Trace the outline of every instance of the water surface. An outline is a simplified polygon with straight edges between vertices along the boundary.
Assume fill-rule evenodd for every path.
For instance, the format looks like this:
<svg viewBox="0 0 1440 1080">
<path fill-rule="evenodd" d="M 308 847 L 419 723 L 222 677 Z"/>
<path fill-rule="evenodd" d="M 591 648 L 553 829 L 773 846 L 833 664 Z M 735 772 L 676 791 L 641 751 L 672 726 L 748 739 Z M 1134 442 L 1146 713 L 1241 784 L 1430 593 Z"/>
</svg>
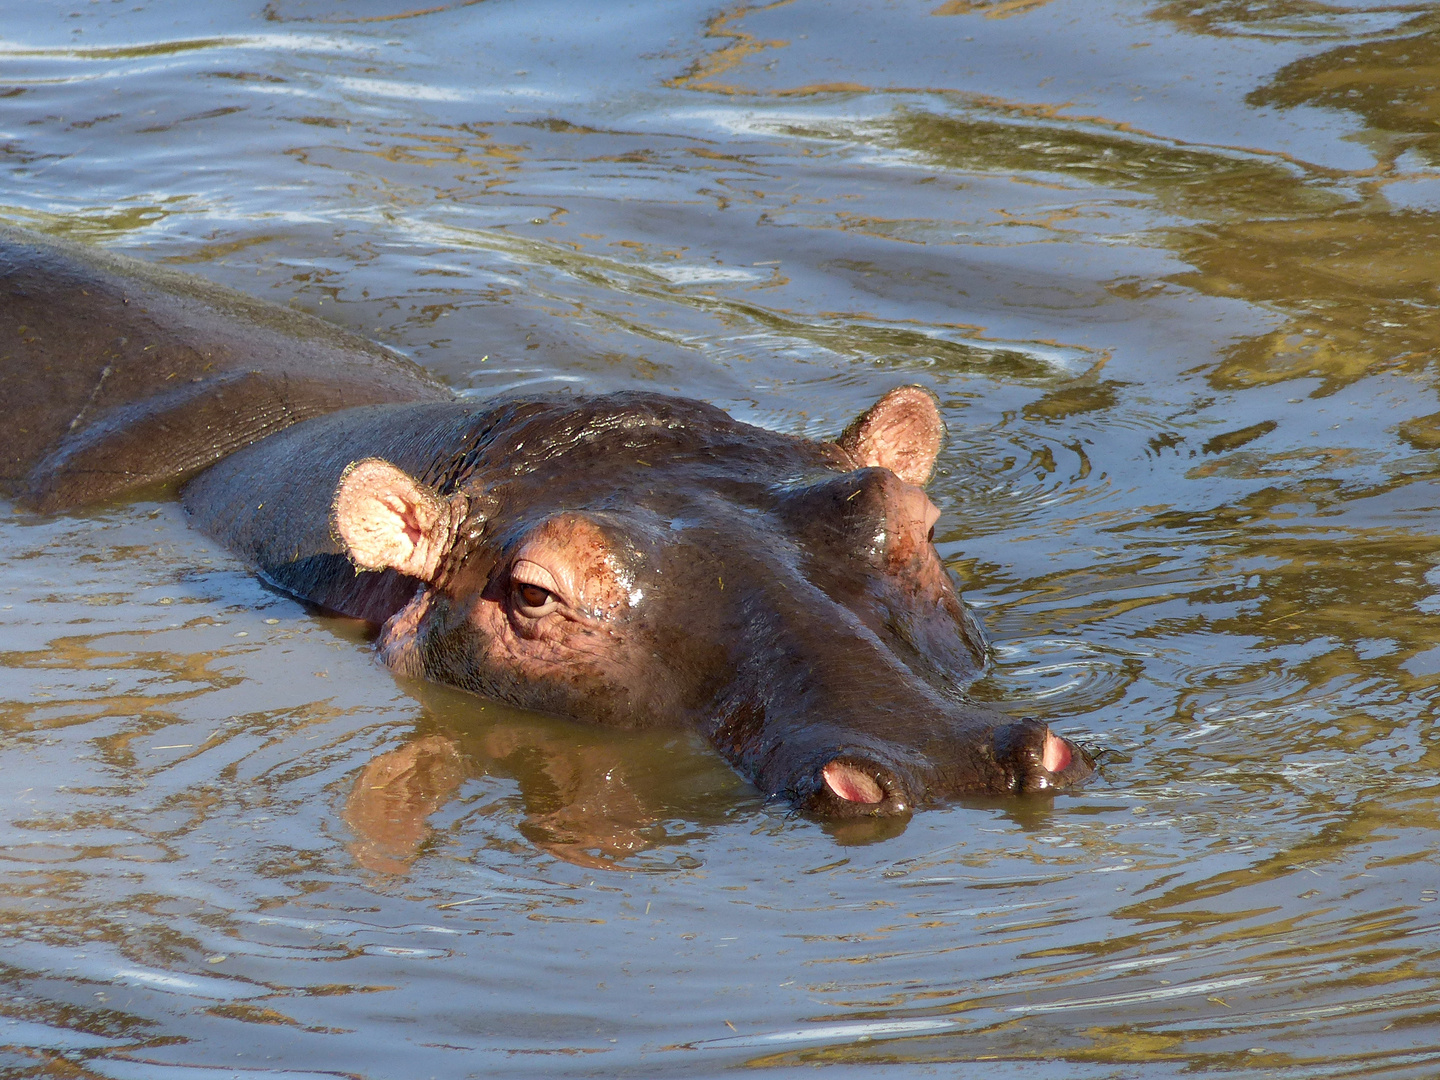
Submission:
<svg viewBox="0 0 1440 1080">
<path fill-rule="evenodd" d="M 97 242 L 313 312 L 400 348 L 463 392 L 640 387 L 693 395 L 783 431 L 830 435 L 893 384 L 920 381 L 940 395 L 952 436 L 931 494 L 944 512 L 937 541 L 995 637 L 996 669 L 975 692 L 1099 747 L 1104 775 L 1078 796 L 933 809 L 886 831 L 824 827 L 766 805 L 695 737 L 610 735 L 395 680 L 371 660 L 362 627 L 307 614 L 187 528 L 173 503 L 140 502 L 49 520 L 7 511 L 0 530 L 0 1076 L 139 1078 L 704 1075 L 823 1066 L 833 1075 L 1039 1077 L 1431 1077 L 1440 1071 L 1440 743 L 1440 401 L 1440 10 L 1432 4 L 1297 0 L 919 0 L 772 3 L 336 0 L 49 3 L 9 4 L 0 23 L 0 219 Z"/>
</svg>

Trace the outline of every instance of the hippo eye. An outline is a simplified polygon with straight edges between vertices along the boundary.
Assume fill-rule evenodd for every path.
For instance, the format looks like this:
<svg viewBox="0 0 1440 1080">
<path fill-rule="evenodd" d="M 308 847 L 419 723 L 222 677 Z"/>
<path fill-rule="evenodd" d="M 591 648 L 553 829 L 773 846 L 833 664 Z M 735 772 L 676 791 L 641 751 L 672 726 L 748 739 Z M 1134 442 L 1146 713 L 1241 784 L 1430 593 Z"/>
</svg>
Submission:
<svg viewBox="0 0 1440 1080">
<path fill-rule="evenodd" d="M 549 613 L 561 604 L 560 585 L 551 571 L 537 562 L 522 557 L 516 561 L 510 569 L 509 593 L 512 610 L 525 618 L 539 618 Z"/>
<path fill-rule="evenodd" d="M 549 590 L 537 585 L 517 581 L 514 592 L 521 607 L 537 611 L 546 607 L 554 600 L 553 594 Z"/>
</svg>

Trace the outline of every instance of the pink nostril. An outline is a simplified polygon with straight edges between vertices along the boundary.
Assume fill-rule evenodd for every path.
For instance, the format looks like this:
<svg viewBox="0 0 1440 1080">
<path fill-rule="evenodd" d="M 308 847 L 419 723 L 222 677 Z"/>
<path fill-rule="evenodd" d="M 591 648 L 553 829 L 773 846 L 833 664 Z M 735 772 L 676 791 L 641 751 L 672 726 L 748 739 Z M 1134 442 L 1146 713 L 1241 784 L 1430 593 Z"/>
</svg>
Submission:
<svg viewBox="0 0 1440 1080">
<path fill-rule="evenodd" d="M 884 793 L 878 782 L 871 776 L 857 768 L 839 761 L 831 761 L 821 771 L 826 784 L 836 796 L 850 802 L 869 804 L 879 804 L 884 798 Z"/>
<path fill-rule="evenodd" d="M 1071 764 L 1072 756 L 1071 749 L 1065 740 L 1047 731 L 1042 752 L 1042 766 L 1051 773 L 1059 773 L 1063 771 Z"/>
</svg>

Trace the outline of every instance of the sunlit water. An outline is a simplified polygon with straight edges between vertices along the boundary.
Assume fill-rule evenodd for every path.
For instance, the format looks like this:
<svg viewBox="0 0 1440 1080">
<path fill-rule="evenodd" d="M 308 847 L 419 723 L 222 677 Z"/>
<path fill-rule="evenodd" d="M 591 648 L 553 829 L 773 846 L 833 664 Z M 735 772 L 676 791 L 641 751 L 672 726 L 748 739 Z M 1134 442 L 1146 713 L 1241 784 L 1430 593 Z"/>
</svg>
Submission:
<svg viewBox="0 0 1440 1080">
<path fill-rule="evenodd" d="M 995 638 L 996 670 L 976 691 L 1099 747 L 1104 775 L 1076 797 L 930 809 L 889 834 L 826 828 L 767 806 L 695 737 L 618 738 L 395 680 L 372 661 L 362 630 L 271 594 L 162 501 L 49 520 L 9 514 L 0 529 L 0 1075 L 121 1078 L 699 1075 L 823 1066 L 832 1074 L 1077 1078 L 1440 1076 L 1440 745 L 1440 403 L 1440 11 L 1426 4 L 1099 0 L 807 0 L 725 9 L 712 4 L 382 0 L 9 3 L 0 10 L 0 218 L 137 253 L 330 318 L 402 349 L 465 392 L 634 386 L 688 393 L 782 430 L 829 435 L 892 384 L 918 380 L 942 398 L 952 436 L 936 481 L 940 543 Z"/>
</svg>

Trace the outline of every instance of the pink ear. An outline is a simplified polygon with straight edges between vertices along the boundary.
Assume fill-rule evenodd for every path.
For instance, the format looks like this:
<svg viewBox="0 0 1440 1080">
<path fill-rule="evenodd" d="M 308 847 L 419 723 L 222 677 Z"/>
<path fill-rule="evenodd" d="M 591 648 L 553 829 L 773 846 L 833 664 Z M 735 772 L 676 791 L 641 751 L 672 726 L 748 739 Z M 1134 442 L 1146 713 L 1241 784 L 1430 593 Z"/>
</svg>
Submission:
<svg viewBox="0 0 1440 1080">
<path fill-rule="evenodd" d="M 933 396 L 922 387 L 910 385 L 891 390 L 852 423 L 836 441 L 860 467 L 885 467 L 907 482 L 921 487 L 929 480 L 945 434 L 944 424 Z"/>
<path fill-rule="evenodd" d="M 351 464 L 340 477 L 332 510 L 332 522 L 335 535 L 345 547 L 352 561 L 362 570 L 393 569 L 426 581 L 433 580 L 443 554 L 449 547 L 466 510 L 466 498 L 458 494 L 446 502 L 402 470 L 380 458 L 370 458 Z"/>
</svg>

